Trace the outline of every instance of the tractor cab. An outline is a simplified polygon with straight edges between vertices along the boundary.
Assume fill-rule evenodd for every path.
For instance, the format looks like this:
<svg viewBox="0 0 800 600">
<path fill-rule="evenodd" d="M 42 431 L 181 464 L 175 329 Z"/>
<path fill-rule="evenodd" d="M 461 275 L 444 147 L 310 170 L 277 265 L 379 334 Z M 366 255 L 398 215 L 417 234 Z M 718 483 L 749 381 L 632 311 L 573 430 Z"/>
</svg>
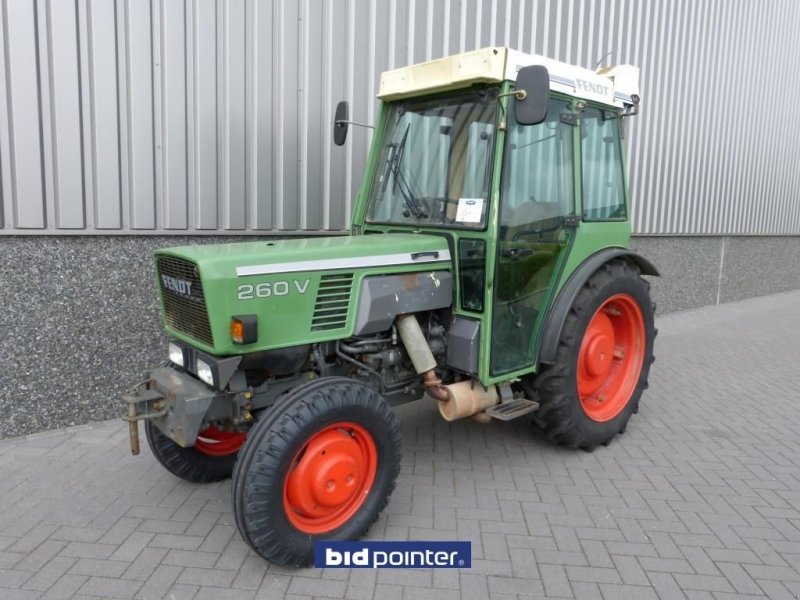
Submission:
<svg viewBox="0 0 800 600">
<path fill-rule="evenodd" d="M 600 74 L 555 61 L 502 48 L 491 48 L 390 71 L 382 76 L 379 97 L 382 101 L 370 163 L 354 209 L 353 232 L 366 235 L 404 232 L 440 236 L 447 240 L 455 274 L 454 313 L 464 329 L 471 329 L 480 340 L 479 362 L 468 366 L 486 383 L 535 370 L 549 303 L 565 281 L 564 268 L 569 261 L 574 265 L 606 246 L 626 246 L 629 238 L 628 201 L 624 175 L 622 117 L 635 113 L 638 104 L 637 69 L 625 66 Z M 339 143 L 344 143 L 347 123 L 338 119 L 335 125 Z M 580 243 L 575 245 L 577 228 L 583 227 Z"/>
</svg>

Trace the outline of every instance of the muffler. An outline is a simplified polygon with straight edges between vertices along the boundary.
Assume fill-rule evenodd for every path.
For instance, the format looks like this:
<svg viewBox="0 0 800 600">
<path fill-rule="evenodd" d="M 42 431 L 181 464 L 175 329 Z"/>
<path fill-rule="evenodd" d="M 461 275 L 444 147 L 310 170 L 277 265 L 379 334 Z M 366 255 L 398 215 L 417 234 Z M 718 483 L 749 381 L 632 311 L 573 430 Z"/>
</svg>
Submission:
<svg viewBox="0 0 800 600">
<path fill-rule="evenodd" d="M 440 414 L 448 422 L 478 414 L 499 403 L 500 398 L 495 385 L 485 388 L 478 382 L 468 380 L 444 386 L 449 393 L 449 401 L 438 401 Z"/>
<path fill-rule="evenodd" d="M 452 421 L 477 414 L 499 403 L 500 399 L 496 386 L 485 388 L 478 383 L 471 381 L 464 381 L 444 386 L 435 373 L 436 362 L 415 315 L 409 314 L 397 316 L 397 326 L 399 334 L 417 372 L 422 375 L 426 391 L 432 397 L 438 401 L 440 413 L 445 420 Z"/>
</svg>

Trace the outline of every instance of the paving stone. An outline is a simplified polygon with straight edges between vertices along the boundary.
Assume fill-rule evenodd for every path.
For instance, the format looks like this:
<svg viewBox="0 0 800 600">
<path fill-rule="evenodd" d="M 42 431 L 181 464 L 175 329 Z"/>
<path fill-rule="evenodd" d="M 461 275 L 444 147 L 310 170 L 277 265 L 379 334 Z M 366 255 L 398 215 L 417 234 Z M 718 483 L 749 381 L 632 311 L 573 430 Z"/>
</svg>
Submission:
<svg viewBox="0 0 800 600">
<path fill-rule="evenodd" d="M 148 580 L 156 569 L 161 563 L 168 551 L 160 548 L 145 548 L 140 553 L 124 572 L 123 578 L 129 579 Z"/>
<path fill-rule="evenodd" d="M 236 576 L 233 583 L 233 588 L 240 588 L 257 590 L 260 586 L 261 582 L 265 575 L 268 567 L 264 560 L 256 556 L 251 556 L 246 559 Z"/>
<path fill-rule="evenodd" d="M 256 594 L 255 590 L 230 589 L 226 589 L 215 587 L 202 586 L 194 598 L 194 600 L 252 600 Z"/>
<path fill-rule="evenodd" d="M 26 581 L 22 587 L 25 589 L 35 590 L 43 592 L 49 589 L 76 563 L 78 559 L 67 557 L 56 557 L 51 560 Z"/>
<path fill-rule="evenodd" d="M 128 553 L 124 552 L 119 552 L 120 549 L 113 545 L 109 544 L 86 543 L 80 542 L 71 542 L 61 551 L 61 555 L 65 556 L 81 558 L 104 559 L 109 559 L 113 555 L 117 555 L 117 559 L 125 560 Z"/>
<path fill-rule="evenodd" d="M 0 593 L 4 600 L 36 600 L 39 596 L 38 592 L 28 590 L 4 588 L 0 587 Z"/>
<path fill-rule="evenodd" d="M 259 588 L 256 594 L 256 598 L 262 598 L 270 600 L 273 598 L 279 598 L 284 597 L 291 581 L 291 576 L 287 575 L 279 575 L 268 572 L 263 579 Z"/>
<path fill-rule="evenodd" d="M 79 558 L 69 571 L 72 574 L 92 576 L 100 576 L 108 578 L 119 578 L 130 566 L 130 562 L 85 558 Z"/>
<path fill-rule="evenodd" d="M 201 586 L 226 587 L 230 586 L 236 575 L 236 571 L 217 569 L 211 569 L 188 567 L 183 570 L 178 579 L 178 583 Z"/>
<path fill-rule="evenodd" d="M 158 565 L 152 572 L 144 584 L 136 594 L 137 599 L 146 600 L 151 598 L 155 599 L 164 597 L 176 581 L 182 570 L 180 567 L 175 567 L 167 565 Z"/>
<path fill-rule="evenodd" d="M 345 582 L 337 581 L 328 581 L 297 576 L 292 578 L 288 591 L 289 593 L 300 594 L 306 594 L 310 596 L 318 596 L 328 598 L 343 598 L 347 587 Z"/>
<path fill-rule="evenodd" d="M 14 564 L 14 568 L 21 570 L 38 571 L 44 567 L 53 557 L 64 549 L 69 543 L 57 540 L 47 540 L 41 544 L 32 552 Z"/>
<path fill-rule="evenodd" d="M 199 486 L 183 482 L 161 469 L 145 445 L 139 458 L 128 455 L 126 424 L 116 421 L 0 442 L 0 599 L 20 598 L 257 599 L 343 598 L 393 600 L 503 600 L 530 598 L 733 600 L 800 597 L 800 414 L 797 410 L 797 366 L 800 362 L 800 291 L 661 317 L 651 384 L 624 436 L 590 454 L 553 447 L 521 421 L 483 425 L 472 422 L 445 424 L 430 403 L 420 402 L 396 408 L 403 427 L 405 456 L 397 488 L 387 510 L 369 532 L 369 539 L 456 539 L 472 542 L 474 564 L 470 570 L 299 570 L 269 565 L 249 549 L 237 532 L 230 504 L 230 482 Z"/>
<path fill-rule="evenodd" d="M 164 551 L 166 555 L 163 559 L 164 564 L 174 565 L 184 567 L 189 567 L 212 568 L 220 558 L 220 554 L 217 553 L 172 549 L 168 551 Z"/>
<path fill-rule="evenodd" d="M 170 587 L 169 591 L 164 596 L 164 600 L 193 600 L 196 596 L 201 586 L 176 583 Z"/>
<path fill-rule="evenodd" d="M 549 597 L 562 597 L 571 598 L 573 594 L 564 567 L 560 565 L 543 565 L 539 565 L 539 570 L 543 584 L 545 594 Z"/>
<path fill-rule="evenodd" d="M 653 588 L 649 587 L 633 586 L 628 586 L 613 584 L 601 583 L 599 586 L 602 596 L 606 600 L 658 600 L 659 597 Z"/>
<path fill-rule="evenodd" d="M 714 592 L 732 592 L 734 590 L 729 581 L 723 577 L 719 576 L 695 575 L 678 573 L 674 577 L 681 587 L 688 590 L 696 590 Z"/>
<path fill-rule="evenodd" d="M 82 588 L 89 578 L 85 576 L 66 574 L 62 576 L 41 596 L 42 600 L 68 600 L 74 598 L 80 588 Z"/>
<path fill-rule="evenodd" d="M 31 578 L 31 573 L 27 571 L 23 571 L 7 569 L 0 569 L 0 587 L 5 588 L 20 588 L 25 582 Z"/>
<path fill-rule="evenodd" d="M 89 577 L 85 584 L 80 588 L 79 593 L 91 596 L 98 596 L 102 598 L 119 598 L 123 599 L 134 598 L 135 594 L 142 586 L 142 582 L 131 580 L 125 580 L 117 578 L 95 577 Z"/>
</svg>

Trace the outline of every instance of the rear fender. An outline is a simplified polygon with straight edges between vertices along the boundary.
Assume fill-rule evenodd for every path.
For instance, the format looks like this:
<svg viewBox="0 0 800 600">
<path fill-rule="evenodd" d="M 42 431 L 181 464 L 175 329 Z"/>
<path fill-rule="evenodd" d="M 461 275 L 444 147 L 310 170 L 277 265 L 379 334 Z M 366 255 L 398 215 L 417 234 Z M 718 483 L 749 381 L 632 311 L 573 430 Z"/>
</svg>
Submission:
<svg viewBox="0 0 800 600">
<path fill-rule="evenodd" d="M 579 265 L 571 275 L 560 291 L 548 314 L 543 327 L 541 342 L 538 357 L 538 364 L 551 364 L 555 362 L 559 339 L 567 316 L 575 298 L 591 275 L 604 264 L 615 258 L 621 257 L 637 265 L 643 275 L 660 276 L 659 272 L 651 262 L 633 251 L 623 248 L 607 248 L 592 255 Z"/>
</svg>

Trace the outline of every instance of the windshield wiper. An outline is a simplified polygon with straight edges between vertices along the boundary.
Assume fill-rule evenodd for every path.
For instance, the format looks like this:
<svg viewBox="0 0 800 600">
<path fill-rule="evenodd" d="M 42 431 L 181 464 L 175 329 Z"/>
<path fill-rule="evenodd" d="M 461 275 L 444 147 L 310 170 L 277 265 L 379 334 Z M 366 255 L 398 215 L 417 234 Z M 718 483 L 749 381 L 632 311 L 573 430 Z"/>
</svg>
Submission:
<svg viewBox="0 0 800 600">
<path fill-rule="evenodd" d="M 398 188 L 410 213 L 420 220 L 429 216 L 426 211 L 420 204 L 418 200 L 412 191 L 400 168 L 410 129 L 410 122 L 407 126 L 401 141 L 397 144 L 391 144 L 391 154 L 387 162 L 387 170 L 383 180 L 380 192 L 380 197 L 383 197 L 389 180 L 389 174 L 393 175 L 393 194 Z"/>
</svg>

